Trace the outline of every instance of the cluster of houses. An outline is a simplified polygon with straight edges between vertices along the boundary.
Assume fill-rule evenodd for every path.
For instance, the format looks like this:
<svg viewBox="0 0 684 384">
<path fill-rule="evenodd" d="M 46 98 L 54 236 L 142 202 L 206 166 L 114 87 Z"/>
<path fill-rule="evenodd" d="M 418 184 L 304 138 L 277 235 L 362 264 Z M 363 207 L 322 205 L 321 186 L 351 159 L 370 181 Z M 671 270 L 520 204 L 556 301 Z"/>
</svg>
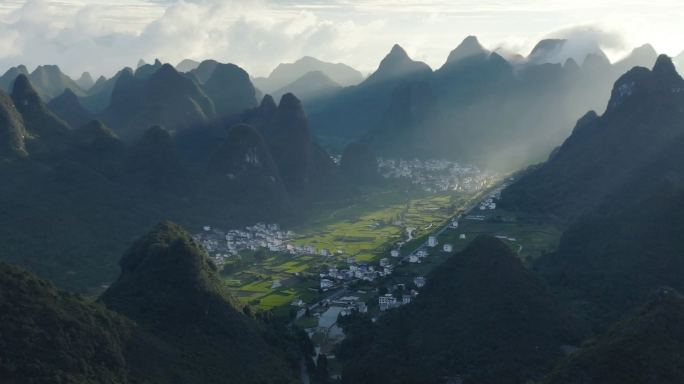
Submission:
<svg viewBox="0 0 684 384">
<path fill-rule="evenodd" d="M 209 226 L 204 226 L 203 231 L 193 236 L 194 239 L 202 244 L 212 257 L 217 264 L 222 264 L 230 257 L 244 250 L 257 250 L 263 248 L 276 252 L 292 252 L 296 248 L 289 243 L 295 236 L 294 232 L 281 230 L 279 224 L 270 224 L 258 223 L 252 226 L 249 226 L 243 229 L 237 229 L 225 231 Z"/>
<path fill-rule="evenodd" d="M 382 258 L 377 266 L 366 263 L 355 263 L 353 258 L 347 258 L 348 268 L 329 267 L 327 273 L 320 273 L 320 288 L 324 291 L 335 287 L 341 283 L 356 280 L 366 281 L 371 282 L 378 278 L 392 275 L 393 267 L 388 258 Z"/>
<path fill-rule="evenodd" d="M 490 191 L 486 198 L 481 201 L 479 207 L 480 210 L 492 210 L 496 209 L 496 201 L 500 200 L 502 191 L 509 183 L 503 183 L 498 187 L 494 190 Z"/>
<path fill-rule="evenodd" d="M 225 231 L 205 225 L 202 232 L 192 235 L 195 240 L 201 243 L 218 266 L 225 264 L 229 259 L 243 251 L 255 251 L 261 249 L 267 249 L 272 252 L 281 252 L 293 255 L 320 255 L 325 257 L 334 255 L 332 251 L 325 249 L 319 249 L 310 245 L 297 245 L 293 244 L 296 234 L 292 231 L 281 230 L 279 224 L 270 224 L 259 223 L 240 229 Z M 335 253 L 342 254 L 339 250 Z"/>
<path fill-rule="evenodd" d="M 379 311 L 386 311 L 403 305 L 410 304 L 418 294 L 418 290 L 412 289 L 409 293 L 404 293 L 406 288 L 404 284 L 398 284 L 392 288 L 393 291 L 398 292 L 397 294 L 387 293 L 378 297 Z M 414 285 L 419 288 L 425 285 L 425 277 L 416 277 L 414 280 Z"/>
<path fill-rule="evenodd" d="M 338 306 L 343 308 L 339 315 L 346 316 L 350 315 L 353 311 L 357 311 L 360 313 L 368 313 L 368 308 L 366 303 L 356 296 L 346 296 L 332 301 L 332 305 Z"/>
<path fill-rule="evenodd" d="M 449 191 L 476 192 L 486 187 L 495 177 L 494 173 L 484 172 L 473 166 L 462 166 L 457 163 L 445 160 L 425 160 L 415 159 L 411 160 L 379 159 L 378 163 L 380 173 L 387 178 L 397 178 L 409 180 L 413 184 L 421 187 L 428 192 L 442 192 Z"/>
</svg>

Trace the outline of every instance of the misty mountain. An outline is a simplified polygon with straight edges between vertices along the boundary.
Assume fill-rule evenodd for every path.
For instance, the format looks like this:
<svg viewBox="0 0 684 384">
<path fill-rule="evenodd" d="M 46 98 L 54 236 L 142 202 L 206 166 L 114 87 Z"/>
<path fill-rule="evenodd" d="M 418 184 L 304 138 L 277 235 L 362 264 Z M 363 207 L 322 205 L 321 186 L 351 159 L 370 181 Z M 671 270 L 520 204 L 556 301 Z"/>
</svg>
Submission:
<svg viewBox="0 0 684 384">
<path fill-rule="evenodd" d="M 565 60 L 558 60 L 556 56 L 560 53 L 567 42 L 567 39 L 543 39 L 534 46 L 527 58 L 527 60 L 533 63 L 548 63 L 557 60 L 561 62 Z"/>
<path fill-rule="evenodd" d="M 29 73 L 28 69 L 23 65 L 10 68 L 0 78 L 0 89 L 10 92 L 16 79 L 19 75 L 24 75 L 28 77 L 37 93 L 45 100 L 50 100 L 62 94 L 66 89 L 70 89 L 72 92 L 80 97 L 85 95 L 86 93 L 77 83 L 62 72 L 58 66 L 54 65 L 48 65 L 38 66 L 34 71 Z"/>
<path fill-rule="evenodd" d="M 684 298 L 675 290 L 668 288 L 661 288 L 652 294 L 646 303 L 611 327 L 607 333 L 588 342 L 567 358 L 560 362 L 544 382 L 548 384 L 615 384 L 631 382 L 642 383 L 674 384 L 683 381 L 684 361 L 679 352 L 684 341 Z"/>
<path fill-rule="evenodd" d="M 197 68 L 200 64 L 200 62 L 194 60 L 188 59 L 184 59 L 176 65 L 176 69 L 180 72 L 189 72 Z"/>
<path fill-rule="evenodd" d="M 250 111 L 253 127 L 226 129 L 228 125 L 209 125 L 202 129 L 174 132 L 158 127 L 139 126 L 140 137 L 123 140 L 111 129 L 96 120 L 74 129 L 48 109 L 24 75 L 16 80 L 12 98 L 0 93 L 0 135 L 3 139 L 0 154 L 0 177 L 13 183 L 1 183 L 0 192 L 0 241 L 7 246 L 0 248 L 0 258 L 28 268 L 62 287 L 91 292 L 115 277 L 117 255 L 124 251 L 121 246 L 159 220 L 170 218 L 195 228 L 218 221 L 223 225 L 242 226 L 259 221 L 295 220 L 297 209 L 346 191 L 341 184 L 337 167 L 310 134 L 306 117 L 298 100 L 292 96 L 285 97 L 279 108 L 268 96 L 259 108 Z M 157 73 L 146 80 L 136 79 L 130 71 L 123 71 L 112 99 L 124 111 L 136 111 L 137 97 L 142 97 Z M 198 85 L 174 71 L 163 75 L 185 84 Z M 298 149 L 296 153 L 287 151 L 288 146 Z"/>
<path fill-rule="evenodd" d="M 91 113 L 98 114 L 105 110 L 109 105 L 111 101 L 111 96 L 117 81 L 123 72 L 132 72 L 132 69 L 128 68 L 124 68 L 108 79 L 103 76 L 100 76 L 93 86 L 88 91 L 88 95 L 84 97 L 80 100 L 84 107 L 90 111 Z"/>
<path fill-rule="evenodd" d="M 540 377 L 561 354 L 561 346 L 571 334 L 557 304 L 540 281 L 525 268 L 513 252 L 498 239 L 487 237 L 478 237 L 462 252 L 452 256 L 428 276 L 428 283 L 413 302 L 383 315 L 372 329 L 372 335 L 359 340 L 354 333 L 348 335 L 336 355 L 344 360 L 343 383 L 443 383 L 447 377 L 462 377 L 466 382 L 487 383 L 519 383 Z"/>
<path fill-rule="evenodd" d="M 29 79 L 25 75 L 21 75 L 15 80 L 11 96 L 14 104 L 17 109 L 21 114 L 27 131 L 37 136 L 49 139 L 55 139 L 59 137 L 63 137 L 69 129 L 67 123 L 62 120 L 50 111 L 32 85 Z"/>
<path fill-rule="evenodd" d="M 389 82 L 396 79 L 406 77 L 419 77 L 424 76 L 432 71 L 428 65 L 422 62 L 412 60 L 401 46 L 395 44 L 388 55 L 380 62 L 378 69 L 365 80 L 364 84 L 374 84 Z"/>
<path fill-rule="evenodd" d="M 80 127 L 93 120 L 94 116 L 82 106 L 77 95 L 67 87 L 63 93 L 50 101 L 47 106 L 53 112 L 60 118 L 73 127 Z"/>
<path fill-rule="evenodd" d="M 134 73 L 136 78 L 144 80 L 149 78 L 159 70 L 163 65 L 160 60 L 156 59 L 153 64 L 149 64 L 145 63 L 137 67 Z"/>
<path fill-rule="evenodd" d="M 212 75 L 216 68 L 220 63 L 214 60 L 204 60 L 194 69 L 188 72 L 193 75 L 198 79 L 201 84 L 205 83 Z"/>
<path fill-rule="evenodd" d="M 677 56 L 673 58 L 673 60 L 679 71 L 684 71 L 684 51 Z"/>
<path fill-rule="evenodd" d="M 95 82 L 89 72 L 83 72 L 79 79 L 75 80 L 76 84 L 83 90 L 87 93 L 95 84 Z"/>
<path fill-rule="evenodd" d="M 606 112 L 600 117 L 591 111 L 579 121 L 572 134 L 547 162 L 533 169 L 504 191 L 502 206 L 553 216 L 568 225 L 557 250 L 539 259 L 538 268 L 544 277 L 597 329 L 601 329 L 619 318 L 624 311 L 642 302 L 649 292 L 662 285 L 669 285 L 678 290 L 684 288 L 678 276 L 684 272 L 684 261 L 681 257 L 684 246 L 679 235 L 684 226 L 681 219 L 684 190 L 681 146 L 684 141 L 684 82 L 667 56 L 660 56 L 652 70 L 640 67 L 633 68 L 616 82 Z"/>
<path fill-rule="evenodd" d="M 256 78 L 253 80 L 257 88 L 266 93 L 273 93 L 289 84 L 293 83 L 307 74 L 313 72 L 320 72 L 334 82 L 342 86 L 351 86 L 356 85 L 363 81 L 363 75 L 356 70 L 344 64 L 339 63 L 335 64 L 321 61 L 315 58 L 306 56 L 293 63 L 286 63 L 278 65 L 267 78 Z M 305 96 L 298 95 L 300 98 Z"/>
<path fill-rule="evenodd" d="M 508 189 L 504 195 L 511 203 L 532 210 L 574 217 L 604 201 L 606 195 L 620 190 L 626 181 L 660 154 L 673 140 L 681 135 L 684 118 L 681 110 L 682 96 L 678 91 L 684 83 L 675 70 L 671 60 L 665 56 L 660 56 L 652 71 L 641 67 L 634 68 L 622 76 L 615 84 L 605 113 L 600 117 L 594 112 L 589 112 L 577 122 L 572 134 L 548 161 Z"/>
<path fill-rule="evenodd" d="M 178 73 L 172 66 L 165 64 L 148 77 L 144 76 L 136 76 L 128 71 L 123 71 L 117 80 L 111 98 L 111 103 L 102 115 L 103 120 L 121 137 L 127 140 L 140 137 L 144 128 L 154 125 L 161 125 L 170 130 L 181 130 L 199 127 L 209 123 L 216 113 L 213 102 L 196 83 Z M 146 67 L 142 66 L 139 71 Z"/>
<path fill-rule="evenodd" d="M 588 110 L 603 108 L 608 102 L 607 91 L 628 65 L 652 65 L 653 51 L 647 46 L 639 48 L 623 61 L 613 66 L 599 49 L 578 50 L 589 53 L 578 62 L 570 58 L 554 64 L 555 57 L 564 52 L 576 52 L 573 41 L 546 40 L 539 43 L 526 61 L 509 62 L 497 53 L 491 53 L 482 47 L 474 36 L 468 36 L 452 53 L 441 69 L 431 72 L 423 65 L 411 61 L 402 49 L 396 48 L 383 61 L 376 72 L 359 86 L 347 88 L 330 97 L 307 104 L 314 132 L 327 142 L 347 142 L 362 139 L 383 157 L 438 157 L 476 164 L 488 168 L 511 170 L 545 159 L 555 146 L 568 136 L 577 117 Z"/>
<path fill-rule="evenodd" d="M 43 65 L 38 67 L 29 75 L 29 79 L 43 99 L 49 100 L 62 94 L 65 89 L 69 89 L 79 96 L 84 96 L 85 92 L 79 87 L 77 83 L 68 76 L 61 72 L 60 68 L 55 65 Z"/>
<path fill-rule="evenodd" d="M 383 117 L 383 113 L 388 109 L 391 95 L 398 86 L 407 82 L 423 80 L 430 75 L 431 69 L 424 63 L 412 60 L 400 46 L 395 45 L 382 61 L 376 71 L 359 85 L 345 88 L 329 97 L 309 101 L 306 106 L 311 122 L 312 130 L 320 137 L 340 139 L 347 141 L 360 138 L 370 131 L 372 127 L 378 127 Z"/>
<path fill-rule="evenodd" d="M 277 99 L 288 93 L 292 93 L 305 102 L 308 100 L 313 100 L 317 98 L 330 96 L 342 88 L 340 85 L 332 80 L 321 71 L 315 71 L 307 73 L 293 82 L 273 92 L 273 97 Z"/>
<path fill-rule="evenodd" d="M 29 77 L 29 72 L 25 65 L 18 65 L 20 66 L 9 68 L 0 78 L 0 89 L 8 93 L 12 90 L 14 82 L 17 77 L 22 74 Z"/>
<path fill-rule="evenodd" d="M 654 47 L 649 44 L 646 44 L 633 49 L 629 55 L 615 63 L 616 71 L 626 72 L 632 68 L 637 66 L 644 67 L 650 67 L 657 59 L 658 55 Z"/>
<path fill-rule="evenodd" d="M 232 117 L 257 106 L 256 91 L 246 71 L 239 67 L 233 64 L 217 64 L 214 69 L 211 75 L 203 84 L 203 89 L 213 102 L 218 117 Z"/>
<path fill-rule="evenodd" d="M 17 110 L 11 98 L 0 89 L 0 160 L 2 160 L 26 155 L 26 141 L 28 134 L 25 129 L 22 116 Z"/>
<path fill-rule="evenodd" d="M 463 41 L 463 42 L 452 51 L 450 53 L 444 66 L 454 64 L 465 59 L 480 55 L 484 55 L 488 53 L 486 49 L 479 43 L 477 37 L 473 36 L 467 36 Z"/>
<path fill-rule="evenodd" d="M 588 42 L 581 39 L 564 39 L 551 38 L 545 39 L 538 42 L 527 57 L 527 61 L 533 64 L 558 63 L 563 63 L 570 59 L 582 64 L 588 58 L 599 58 L 608 60 L 598 43 L 594 41 Z"/>
<path fill-rule="evenodd" d="M 272 117 L 262 117 L 266 122 L 262 130 L 274 158 L 279 168 L 282 179 L 290 194 L 299 198 L 325 191 L 332 192 L 338 184 L 338 174 L 336 165 L 330 157 L 315 140 L 310 131 L 307 117 L 304 111 L 301 101 L 291 94 L 286 94 L 281 99 L 277 109 L 273 111 L 266 109 L 261 111 L 265 113 L 272 112 Z"/>
</svg>

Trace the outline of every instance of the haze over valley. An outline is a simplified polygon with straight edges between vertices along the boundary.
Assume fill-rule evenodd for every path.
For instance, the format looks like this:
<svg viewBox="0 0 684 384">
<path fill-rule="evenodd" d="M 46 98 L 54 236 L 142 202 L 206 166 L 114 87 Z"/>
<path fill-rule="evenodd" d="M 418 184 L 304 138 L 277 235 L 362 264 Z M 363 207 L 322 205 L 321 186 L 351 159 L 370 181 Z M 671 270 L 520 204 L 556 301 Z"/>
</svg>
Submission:
<svg viewBox="0 0 684 384">
<path fill-rule="evenodd" d="M 629 3 L 481 2 L 284 1 L 131 1 L 29 1 L 0 3 L 0 261 L 0 383 L 270 383 L 469 384 L 682 383 L 684 368 L 684 279 L 684 167 L 684 45 L 680 23 L 684 10 L 678 2 Z"/>
</svg>

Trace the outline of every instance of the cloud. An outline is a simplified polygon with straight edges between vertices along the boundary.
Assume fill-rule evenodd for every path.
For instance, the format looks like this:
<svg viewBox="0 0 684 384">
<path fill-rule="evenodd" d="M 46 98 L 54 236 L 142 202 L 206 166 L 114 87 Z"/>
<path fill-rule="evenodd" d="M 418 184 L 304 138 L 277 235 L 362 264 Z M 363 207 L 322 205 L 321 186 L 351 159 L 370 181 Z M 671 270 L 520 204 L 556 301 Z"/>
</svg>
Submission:
<svg viewBox="0 0 684 384">
<path fill-rule="evenodd" d="M 546 35 L 543 39 L 562 39 L 566 41 L 561 45 L 556 46 L 552 49 L 537 53 L 533 59 L 538 62 L 559 63 L 564 63 L 567 59 L 572 59 L 576 62 L 581 64 L 589 54 L 606 54 L 614 57 L 616 53 L 620 53 L 627 49 L 627 45 L 622 34 L 596 25 L 581 25 L 562 29 Z M 503 45 L 505 51 L 510 51 L 510 45 Z"/>
<path fill-rule="evenodd" d="M 31 67 L 47 63 L 57 63 L 72 75 L 87 70 L 97 73 L 111 74 L 123 67 L 133 65 L 140 57 L 149 60 L 159 58 L 167 62 L 176 63 L 185 58 L 201 60 L 207 58 L 233 62 L 246 67 L 253 73 L 266 74 L 282 60 L 294 60 L 306 54 L 315 55 L 325 59 L 350 56 L 364 41 L 364 36 L 376 30 L 382 25 L 375 21 L 362 25 L 351 21 L 338 23 L 325 20 L 308 10 L 277 12 L 265 2 L 247 2 L 238 0 L 218 1 L 209 0 L 189 2 L 183 1 L 157 5 L 163 12 L 138 31 L 117 26 L 117 18 L 111 18 L 112 8 L 104 3 L 72 7 L 72 12 L 64 13 L 44 0 L 30 0 L 7 17 L 8 21 L 0 26 L 0 66 L 5 67 L 22 63 Z"/>
<path fill-rule="evenodd" d="M 539 6 L 540 0 L 493 1 L 467 0 L 353 0 L 116 0 L 0 0 L 0 70 L 19 64 L 35 67 L 40 64 L 58 64 L 69 74 L 76 75 L 85 70 L 109 75 L 123 67 L 134 65 L 141 58 L 150 61 L 157 58 L 173 64 L 187 58 L 198 60 L 211 58 L 240 65 L 256 76 L 268 74 L 276 65 L 308 55 L 329 61 L 347 63 L 365 72 L 372 71 L 394 43 L 399 43 L 414 57 L 436 67 L 442 64 L 451 50 L 467 35 L 476 34 L 485 45 L 493 49 L 498 47 L 527 54 L 538 39 L 555 30 L 554 37 L 565 37 L 571 40 L 562 56 L 583 59 L 583 53 L 601 47 L 612 59 L 626 44 L 615 31 L 622 31 L 632 46 L 649 42 L 666 53 L 677 54 L 681 49 L 682 28 L 677 20 L 684 16 L 684 3 L 678 0 L 665 0 L 647 6 L 636 2 L 577 0 L 577 4 L 559 0 L 550 0 Z M 557 30 L 562 25 L 585 25 Z M 647 24 L 643 20 L 659 20 Z"/>
</svg>

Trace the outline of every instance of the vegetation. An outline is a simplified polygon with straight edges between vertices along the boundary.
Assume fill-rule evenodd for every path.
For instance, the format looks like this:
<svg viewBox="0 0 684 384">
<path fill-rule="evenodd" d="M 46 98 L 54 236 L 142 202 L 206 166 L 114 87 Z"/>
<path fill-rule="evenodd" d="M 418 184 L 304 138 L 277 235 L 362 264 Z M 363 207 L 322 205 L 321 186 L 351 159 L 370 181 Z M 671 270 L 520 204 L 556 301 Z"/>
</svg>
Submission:
<svg viewBox="0 0 684 384">
<path fill-rule="evenodd" d="M 282 383 L 289 382 L 294 376 L 282 351 L 283 344 L 275 333 L 269 334 L 267 330 L 245 315 L 243 305 L 230 295 L 205 252 L 196 244 L 184 230 L 172 223 L 162 223 L 153 231 L 135 243 L 121 260 L 121 277 L 101 296 L 101 301 L 111 308 L 134 320 L 147 332 L 161 339 L 180 353 L 181 362 L 165 375 L 170 380 L 182 380 L 193 382 L 223 382 Z"/>
<path fill-rule="evenodd" d="M 97 303 L 87 302 L 78 295 L 65 292 L 21 269 L 0 263 L 0 344 L 5 352 L 0 359 L 0 375 L 7 383 L 140 383 L 161 384 L 178 382 L 189 383 L 293 383 L 296 376 L 295 367 L 301 353 L 302 338 L 268 322 L 267 317 L 257 319 L 247 315 L 252 312 L 230 296 L 206 255 L 179 226 L 163 222 L 152 232 L 135 243 L 121 260 L 122 275 Z"/>
<path fill-rule="evenodd" d="M 462 252 L 454 255 L 428 276 L 428 283 L 414 302 L 382 316 L 376 326 L 345 327 L 349 335 L 340 348 L 340 356 L 346 363 L 343 373 L 343 381 L 351 383 L 375 383 L 382 382 L 405 383 L 442 383 L 446 377 L 463 376 L 468 382 L 485 383 L 516 383 L 538 377 L 561 355 L 561 345 L 577 336 L 558 306 L 539 280 L 526 270 L 507 246 L 492 237 L 479 237 Z M 360 331 L 362 335 L 354 335 L 355 330 Z"/>
<path fill-rule="evenodd" d="M 133 340 L 136 328 L 132 322 L 106 309 L 101 305 L 87 302 L 78 295 L 58 290 L 51 284 L 24 270 L 0 262 L 0 346 L 3 352 L 0 358 L 0 375 L 7 384 L 36 383 L 96 383 L 119 384 L 128 382 L 128 369 L 126 361 L 126 349 Z"/>
<path fill-rule="evenodd" d="M 442 225 L 472 198 L 464 194 L 427 195 L 423 193 L 390 191 L 385 188 L 375 186 L 367 189 L 352 201 L 318 203 L 305 220 L 308 224 L 292 228 L 300 235 L 294 240 L 294 244 L 303 246 L 310 245 L 318 249 L 327 249 L 331 256 L 274 254 L 265 251 L 243 252 L 237 261 L 227 265 L 223 273 L 229 286 L 241 300 L 264 310 L 270 310 L 287 305 L 297 298 L 310 302 L 319 297 L 318 273 L 329 266 L 344 265 L 348 256 L 359 262 L 371 262 L 388 256 L 393 243 L 405 240 L 406 234 L 405 227 L 415 227 L 414 236 L 422 237 Z M 282 287 L 272 288 L 272 283 L 276 280 L 280 281 Z"/>
<path fill-rule="evenodd" d="M 684 357 L 681 352 L 684 345 L 684 298 L 677 292 L 669 288 L 662 288 L 651 295 L 647 303 L 611 327 L 607 333 L 584 344 L 581 348 L 559 363 L 543 383 L 548 384 L 621 384 L 625 383 L 664 384 L 681 383 L 684 379 Z"/>
<path fill-rule="evenodd" d="M 112 130 L 97 121 L 73 130 L 47 108 L 25 76 L 18 76 L 12 98 L 0 97 L 0 137 L 4 138 L 0 152 L 0 179 L 13 181 L 0 184 L 1 259 L 27 267 L 64 288 L 95 294 L 116 277 L 116 261 L 129 242 L 159 221 L 170 218 L 192 228 L 218 223 L 226 227 L 246 225 L 262 220 L 275 221 L 295 220 L 297 216 L 292 201 L 301 209 L 325 196 L 315 185 L 338 190 L 335 164 L 323 173 L 312 170 L 311 166 L 326 156 L 311 137 L 305 137 L 302 145 L 317 154 L 303 165 L 307 183 L 302 190 L 286 190 L 282 182 L 281 171 L 271 159 L 272 148 L 255 128 L 240 127 L 230 130 L 209 127 L 193 131 L 194 136 L 175 135 L 160 126 L 148 128 L 142 123 L 134 128 L 139 140 L 123 143 L 113 131 L 124 132 L 120 120 Z M 125 71 L 118 77 L 112 103 L 124 109 L 118 116 L 128 116 L 136 122 L 135 108 L 125 107 L 142 97 L 139 84 L 154 88 L 157 93 L 146 95 L 149 100 L 159 93 L 196 95 L 197 85 L 171 69 L 159 66 L 144 67 L 136 76 Z M 301 109 L 286 109 L 279 113 L 281 121 L 291 124 L 288 115 L 298 116 L 293 123 L 306 125 Z M 268 122 L 271 130 L 279 129 L 278 122 Z M 257 158 L 246 156 L 256 150 Z"/>
</svg>

